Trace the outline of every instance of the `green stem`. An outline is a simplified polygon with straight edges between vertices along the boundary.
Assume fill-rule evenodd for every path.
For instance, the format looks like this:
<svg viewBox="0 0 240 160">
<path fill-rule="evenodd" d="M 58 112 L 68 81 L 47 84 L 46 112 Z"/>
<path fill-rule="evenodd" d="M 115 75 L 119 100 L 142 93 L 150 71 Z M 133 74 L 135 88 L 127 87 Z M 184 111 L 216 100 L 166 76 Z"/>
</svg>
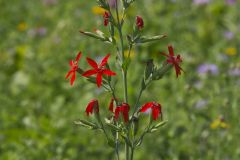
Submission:
<svg viewBox="0 0 240 160">
<path fill-rule="evenodd" d="M 130 160 L 133 160 L 134 151 L 134 147 L 130 149 L 132 150 L 131 151 Z"/>
<path fill-rule="evenodd" d="M 116 147 L 115 145 L 115 149 L 117 160 L 119 160 L 119 149 L 118 145 L 119 147 L 118 142 L 119 134 L 120 133 L 116 132 L 116 136 L 115 143 Z"/>
<path fill-rule="evenodd" d="M 127 143 L 125 143 L 125 159 L 128 160 L 129 160 L 129 147 Z"/>
<path fill-rule="evenodd" d="M 132 44 L 129 44 L 128 57 L 129 59 L 130 57 L 132 46 Z"/>
<path fill-rule="evenodd" d="M 134 110 L 131 117 L 133 118 L 134 115 L 138 108 L 139 107 L 137 107 L 140 100 L 142 94 L 144 90 L 141 86 L 141 88 L 137 98 L 134 108 Z M 132 120 L 132 119 L 131 118 L 131 120 Z"/>
<path fill-rule="evenodd" d="M 118 22 L 117 27 L 119 34 L 121 46 L 121 47 L 122 62 L 123 64 L 125 60 L 124 53 L 124 49 L 123 38 L 122 29 L 122 25 L 119 18 L 118 6 L 118 2 L 116 0 L 116 8 L 117 22 L 117 24 Z M 122 70 L 123 83 L 124 87 L 124 100 L 127 104 L 128 102 L 128 98 L 127 83 L 127 71 L 123 69 Z"/>
<path fill-rule="evenodd" d="M 127 71 L 122 70 L 123 81 L 124 85 L 124 99 L 127 104 L 128 102 L 128 97 L 127 84 Z"/>
<path fill-rule="evenodd" d="M 123 36 L 122 31 L 122 21 L 120 22 L 118 10 L 118 4 L 116 0 L 116 7 L 117 23 L 118 21 L 117 28 L 119 33 L 121 48 L 120 47 L 121 52 L 122 62 L 122 74 L 124 90 L 124 100 L 127 104 L 128 103 L 128 99 L 127 82 L 127 69 L 125 68 L 124 70 L 123 65 L 125 63 L 124 50 Z M 126 141 L 125 144 L 125 156 L 126 160 L 129 160 L 129 147 Z M 129 132 L 129 127 L 127 130 L 128 134 Z M 127 138 L 129 139 L 129 133 Z M 124 13 L 123 14 L 124 16 Z"/>
</svg>

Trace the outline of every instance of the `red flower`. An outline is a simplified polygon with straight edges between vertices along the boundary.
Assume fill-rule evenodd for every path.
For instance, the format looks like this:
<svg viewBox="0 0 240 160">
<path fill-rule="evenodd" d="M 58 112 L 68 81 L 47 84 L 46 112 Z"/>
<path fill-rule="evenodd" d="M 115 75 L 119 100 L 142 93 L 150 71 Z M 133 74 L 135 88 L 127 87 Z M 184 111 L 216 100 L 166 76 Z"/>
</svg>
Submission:
<svg viewBox="0 0 240 160">
<path fill-rule="evenodd" d="M 142 18 L 143 17 L 137 16 L 136 17 L 136 25 L 140 31 L 144 26 L 144 22 Z"/>
<path fill-rule="evenodd" d="M 80 52 L 79 52 L 75 59 L 75 61 L 71 60 L 70 63 L 69 62 L 71 68 L 69 72 L 67 73 L 66 78 L 67 80 L 70 75 L 71 75 L 70 83 L 72 86 L 76 78 L 76 72 L 78 68 L 78 62 L 81 57 L 82 53 Z"/>
<path fill-rule="evenodd" d="M 95 100 L 91 100 L 87 106 L 86 111 L 85 111 L 87 115 L 88 117 L 90 113 L 91 115 L 93 112 L 98 113 L 99 111 L 99 107 L 98 100 L 94 99 Z"/>
<path fill-rule="evenodd" d="M 91 70 L 89 70 L 83 73 L 82 75 L 86 77 L 96 74 L 96 82 L 98 87 L 100 87 L 102 83 L 102 75 L 104 74 L 108 76 L 112 76 L 116 75 L 116 73 L 111 71 L 112 70 L 107 69 L 105 66 L 107 63 L 108 59 L 110 55 L 109 53 L 108 55 L 103 58 L 100 64 L 98 64 L 93 60 L 89 58 L 87 58 L 87 62 L 90 63 L 88 64 L 94 68 Z"/>
<path fill-rule="evenodd" d="M 109 12 L 107 12 L 105 11 L 103 16 L 104 20 L 104 26 L 107 26 L 109 22 L 110 15 Z"/>
<path fill-rule="evenodd" d="M 174 56 L 174 53 L 173 48 L 170 44 L 168 47 L 169 55 L 168 55 L 164 53 L 160 53 L 167 57 L 167 62 L 170 64 L 174 65 L 176 73 L 177 78 L 179 76 L 177 75 L 181 75 L 181 69 L 183 72 L 183 70 L 179 65 L 180 62 L 181 64 L 182 60 L 180 55 L 177 55 L 177 57 Z"/>
<path fill-rule="evenodd" d="M 149 102 L 145 104 L 145 106 L 144 104 L 140 110 L 140 112 L 145 112 L 149 109 L 151 108 L 152 110 L 152 114 L 153 120 L 157 120 L 157 119 L 160 113 L 161 114 L 162 114 L 161 109 L 161 105 L 159 103 L 153 102 Z"/>
<path fill-rule="evenodd" d="M 123 117 L 126 124 L 129 120 L 129 118 L 128 113 L 130 109 L 130 106 L 126 103 L 122 103 L 122 105 L 121 106 L 117 106 L 115 110 L 115 120 L 118 120 L 120 112 L 122 112 Z"/>
</svg>

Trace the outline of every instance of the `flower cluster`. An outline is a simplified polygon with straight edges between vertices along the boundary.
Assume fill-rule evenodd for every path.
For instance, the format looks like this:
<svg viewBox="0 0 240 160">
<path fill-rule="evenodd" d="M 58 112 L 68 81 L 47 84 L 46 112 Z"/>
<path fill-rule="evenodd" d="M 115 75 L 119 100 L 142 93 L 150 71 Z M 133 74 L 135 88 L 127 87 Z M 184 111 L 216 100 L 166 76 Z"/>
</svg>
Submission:
<svg viewBox="0 0 240 160">
<path fill-rule="evenodd" d="M 128 102 L 128 70 L 130 70 L 130 65 L 132 57 L 130 55 L 135 45 L 140 45 L 144 43 L 148 43 L 158 41 L 166 37 L 166 35 L 148 36 L 143 36 L 142 31 L 145 27 L 143 18 L 140 16 L 136 16 L 132 32 L 126 35 L 127 42 L 124 42 L 124 36 L 122 28 L 124 24 L 126 15 L 125 11 L 130 7 L 134 0 L 123 0 L 121 1 L 123 9 L 122 8 L 123 13 L 121 15 L 118 10 L 120 1 L 114 0 L 114 7 L 110 6 L 109 1 L 102 0 L 98 0 L 99 7 L 101 11 L 103 19 L 103 26 L 109 28 L 109 34 L 105 34 L 97 28 L 94 32 L 79 31 L 80 33 L 91 38 L 110 44 L 116 48 L 116 59 L 115 64 L 118 68 L 111 70 L 108 61 L 111 54 L 108 54 L 98 63 L 94 60 L 86 56 L 86 61 L 91 68 L 86 70 L 82 67 L 80 68 L 78 63 L 83 53 L 79 52 L 75 59 L 70 61 L 70 69 L 66 76 L 67 80 L 71 75 L 70 84 L 73 85 L 76 78 L 76 74 L 80 73 L 81 76 L 86 78 L 90 82 L 96 84 L 98 88 L 102 87 L 111 94 L 110 102 L 108 108 L 109 111 L 106 118 L 104 118 L 105 123 L 102 122 L 102 118 L 99 110 L 104 110 L 104 107 L 100 107 L 100 103 L 97 99 L 93 99 L 88 103 L 85 111 L 87 116 L 94 114 L 98 124 L 83 120 L 79 120 L 76 124 L 81 125 L 90 129 L 98 129 L 102 130 L 106 137 L 110 146 L 114 147 L 117 153 L 118 151 L 118 143 L 120 143 L 119 137 L 122 137 L 128 149 L 130 148 L 132 153 L 136 146 L 140 145 L 145 134 L 153 132 L 166 123 L 163 119 L 162 105 L 154 100 L 146 103 L 140 104 L 141 96 L 143 92 L 149 85 L 153 81 L 161 79 L 171 68 L 174 68 L 177 78 L 182 74 L 183 70 L 180 66 L 182 58 L 179 54 L 175 55 L 172 45 L 168 45 L 168 54 L 163 52 L 161 53 L 166 59 L 161 66 L 156 65 L 152 59 L 148 60 L 142 75 L 140 85 L 140 91 L 138 94 L 135 105 Z M 139 138 L 135 137 L 138 133 L 138 120 L 143 114 L 142 113 L 148 114 L 150 118 L 147 128 L 142 133 Z M 116 69 L 120 69 L 123 85 L 121 88 L 124 90 L 123 99 L 116 90 L 117 80 L 118 77 Z M 112 140 L 108 133 L 108 128 L 112 134 L 116 136 Z M 159 118 L 160 116 L 160 123 L 154 124 Z M 125 48 L 128 48 L 127 54 L 125 54 Z M 130 157 L 126 151 L 126 157 Z M 113 14 L 113 9 L 117 13 Z M 113 140 L 115 145 L 111 145 Z M 124 45 L 127 43 L 128 47 Z"/>
</svg>

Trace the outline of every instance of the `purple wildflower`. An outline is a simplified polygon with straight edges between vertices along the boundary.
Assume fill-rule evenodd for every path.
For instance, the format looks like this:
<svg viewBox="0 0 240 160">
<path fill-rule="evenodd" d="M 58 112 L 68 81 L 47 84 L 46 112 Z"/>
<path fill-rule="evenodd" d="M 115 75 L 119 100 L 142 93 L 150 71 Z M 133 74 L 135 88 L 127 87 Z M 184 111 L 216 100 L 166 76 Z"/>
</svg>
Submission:
<svg viewBox="0 0 240 160">
<path fill-rule="evenodd" d="M 209 0 L 193 0 L 193 3 L 197 5 L 200 5 L 207 4 L 211 1 Z"/>
<path fill-rule="evenodd" d="M 236 2 L 236 0 L 225 0 L 225 2 L 229 5 L 234 5 Z"/>
<path fill-rule="evenodd" d="M 224 37 L 228 40 L 229 40 L 233 39 L 234 35 L 234 33 L 229 31 L 225 31 L 227 32 L 224 32 Z"/>
<path fill-rule="evenodd" d="M 217 75 L 219 73 L 218 66 L 217 66 L 214 64 L 201 64 L 198 68 L 197 70 L 199 74 L 204 75 L 204 74 L 208 74 L 209 73 L 213 75 Z"/>
</svg>

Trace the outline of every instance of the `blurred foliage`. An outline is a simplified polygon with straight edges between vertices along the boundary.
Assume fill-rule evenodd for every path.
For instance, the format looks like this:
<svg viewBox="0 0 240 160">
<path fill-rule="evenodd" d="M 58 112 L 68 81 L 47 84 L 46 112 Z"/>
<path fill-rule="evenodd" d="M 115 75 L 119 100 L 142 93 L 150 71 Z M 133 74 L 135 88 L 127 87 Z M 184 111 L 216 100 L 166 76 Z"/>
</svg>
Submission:
<svg viewBox="0 0 240 160">
<path fill-rule="evenodd" d="M 107 106 L 110 100 L 110 96 L 78 76 L 73 88 L 64 78 L 69 68 L 68 61 L 76 56 L 78 51 L 82 51 L 85 56 L 100 58 L 110 51 L 114 55 L 113 47 L 82 36 L 78 33 L 79 29 L 91 31 L 96 28 L 107 31 L 102 24 L 102 16 L 94 13 L 95 1 L 33 0 L 20 1 L 16 0 L 9 2 L 5 0 L 0 0 L 0 100 L 0 160 L 24 160 L 29 159 L 40 160 L 44 159 L 63 160 L 87 159 L 92 160 L 114 160 L 114 151 L 107 145 L 102 133 L 95 133 L 73 125 L 74 120 L 80 118 L 87 118 L 84 113 L 86 104 L 93 98 L 99 98 L 101 105 L 101 112 L 107 115 Z M 240 28 L 239 1 L 234 4 L 228 4 L 227 1 L 213 0 L 206 4 L 196 4 L 189 0 L 138 0 L 127 14 L 125 33 L 130 33 L 136 16 L 141 14 L 145 22 L 144 34 L 153 35 L 166 33 L 168 38 L 160 42 L 136 47 L 132 55 L 132 70 L 128 72 L 131 77 L 129 85 L 130 104 L 134 104 L 138 91 L 136 84 L 140 84 L 139 78 L 142 74 L 144 63 L 148 58 L 156 58 L 155 63 L 160 63 L 164 59 L 158 52 L 167 50 L 167 44 L 172 43 L 176 49 L 176 53 L 181 53 L 184 58 L 183 66 L 185 73 L 177 80 L 173 71 L 161 80 L 151 85 L 143 95 L 142 103 L 154 100 L 159 102 L 163 105 L 164 119 L 168 119 L 168 124 L 159 131 L 145 137 L 142 148 L 136 150 L 135 160 L 154 160 L 158 159 L 171 160 L 203 159 L 208 160 L 238 160 L 240 156 L 240 127 L 239 110 L 240 98 L 239 94 L 240 86 Z M 216 66 L 213 71 L 209 68 L 202 70 L 199 65 L 211 64 Z M 121 99 L 122 89 L 119 85 L 118 92 Z M 86 66 L 86 62 L 82 59 L 80 63 Z M 113 63 L 114 56 L 110 59 Z M 113 65 L 112 69 L 118 70 Z M 118 84 L 122 84 L 120 78 Z M 140 124 L 144 127 L 144 122 Z"/>
</svg>

